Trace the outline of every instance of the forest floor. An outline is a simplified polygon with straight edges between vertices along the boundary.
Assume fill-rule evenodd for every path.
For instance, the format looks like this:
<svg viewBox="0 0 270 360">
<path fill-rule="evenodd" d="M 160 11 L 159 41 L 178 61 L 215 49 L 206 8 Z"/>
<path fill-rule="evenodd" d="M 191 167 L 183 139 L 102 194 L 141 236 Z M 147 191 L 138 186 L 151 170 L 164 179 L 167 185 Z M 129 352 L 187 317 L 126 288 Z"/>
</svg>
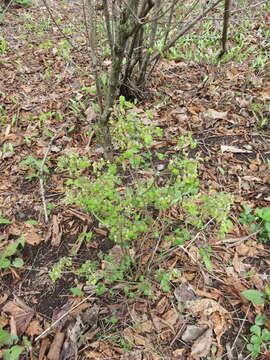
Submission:
<svg viewBox="0 0 270 360">
<path fill-rule="evenodd" d="M 68 178 L 56 167 L 59 157 L 72 152 L 97 161 L 103 156 L 91 123 L 87 119 L 86 110 L 94 96 L 85 90 L 93 87 L 89 57 L 83 33 L 78 29 L 82 12 L 80 3 L 59 1 L 52 6 L 54 15 L 64 34 L 74 42 L 76 48 L 70 48 L 64 36 L 46 12 L 44 5 L 27 8 L 12 6 L 0 20 L 0 248 L 2 254 L 0 274 L 0 328 L 18 337 L 16 345 L 24 347 L 21 359 L 187 359 L 248 359 L 251 355 L 246 346 L 252 334 L 250 329 L 259 313 L 265 315 L 264 328 L 270 330 L 270 254 L 269 239 L 261 241 L 249 225 L 239 221 L 246 205 L 253 210 L 263 208 L 267 218 L 262 226 L 268 223 L 270 203 L 270 77 L 269 42 L 270 10 L 259 5 L 252 10 L 252 16 L 247 29 L 247 42 L 240 52 L 243 56 L 239 61 L 236 55 L 226 61 L 215 64 L 205 60 L 178 56 L 160 61 L 147 90 L 147 99 L 136 104 L 141 111 L 151 109 L 155 121 L 164 131 L 166 138 L 160 146 L 166 154 L 172 155 L 175 149 L 172 139 L 190 131 L 197 144 L 196 149 L 189 152 L 192 157 L 199 157 L 200 191 L 224 192 L 232 195 L 233 203 L 229 217 L 233 225 L 223 240 L 208 232 L 175 251 L 164 266 L 180 268 L 181 278 L 171 282 L 171 291 L 165 292 L 155 283 L 152 296 L 126 297 L 121 286 L 114 284 L 110 293 L 96 294 L 93 286 L 84 286 L 68 271 L 54 284 L 49 275 L 52 266 L 77 246 L 82 233 L 92 232 L 95 238 L 88 244 L 80 244 L 75 260 L 78 264 L 97 259 L 100 253 L 108 253 L 116 246 L 108 237 L 109 229 L 105 229 L 88 214 L 74 205 L 66 203 L 65 182 Z M 38 168 L 45 158 L 48 172 L 44 187 L 50 221 L 45 222 Z M 197 251 L 206 241 L 211 249 L 211 271 Z M 270 345 L 267 339 L 260 349 L 257 359 L 270 359 Z M 244 297 L 241 292 L 252 289 L 263 297 L 257 303 Z M 14 344 L 7 345 L 0 335 L 0 359 L 6 349 L 15 349 Z M 233 16 L 233 24 L 247 15 L 241 7 Z M 5 250 L 12 242 L 17 244 L 14 251 L 3 256 Z M 157 244 L 149 242 L 148 251 L 158 251 Z M 71 293 L 70 288 L 82 288 L 83 294 Z M 25 241 L 23 249 L 17 242 L 23 234 Z M 105 58 L 103 66 L 105 72 L 111 63 Z M 249 53 L 250 46 L 259 47 Z M 5 267 L 5 260 L 12 262 Z M 263 56 L 257 52 L 260 46 Z"/>
</svg>

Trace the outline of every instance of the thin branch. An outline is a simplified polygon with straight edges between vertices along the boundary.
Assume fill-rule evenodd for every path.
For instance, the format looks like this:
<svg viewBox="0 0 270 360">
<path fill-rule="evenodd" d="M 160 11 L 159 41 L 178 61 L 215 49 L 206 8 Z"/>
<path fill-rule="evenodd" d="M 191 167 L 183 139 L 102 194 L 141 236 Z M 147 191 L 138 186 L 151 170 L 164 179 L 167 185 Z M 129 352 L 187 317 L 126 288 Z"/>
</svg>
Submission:
<svg viewBox="0 0 270 360">
<path fill-rule="evenodd" d="M 98 64 L 97 57 L 96 36 L 96 24 L 94 21 L 94 11 L 93 6 L 91 2 L 91 0 L 88 0 L 89 9 L 91 13 L 90 12 L 91 20 L 93 21 L 88 22 L 87 19 L 84 0 L 83 1 L 83 13 L 88 44 L 88 45 L 90 49 L 90 56 L 93 68 L 94 75 L 95 79 L 95 84 L 97 92 L 97 96 L 100 112 L 104 111 L 103 110 L 103 98 L 101 89 L 101 85 L 100 81 Z M 90 34 L 89 32 L 88 23 L 90 23 Z"/>
<path fill-rule="evenodd" d="M 176 43 L 178 39 L 194 27 L 206 14 L 216 7 L 219 3 L 223 1 L 224 0 L 217 0 L 207 8 L 190 23 L 181 30 L 162 50 L 160 54 L 160 52 L 157 52 L 151 57 L 150 62 L 152 62 L 161 57 L 161 53 L 165 53 L 166 52 Z"/>
<path fill-rule="evenodd" d="M 44 214 L 44 218 L 46 224 L 48 221 L 48 215 L 46 201 L 45 197 L 44 182 L 44 169 L 46 160 L 53 143 L 59 134 L 62 130 L 64 126 L 63 126 L 51 139 L 48 145 L 48 147 L 43 157 L 43 159 L 39 169 L 39 174 L 40 192 L 43 206 Z"/>
<path fill-rule="evenodd" d="M 61 316 L 55 321 L 53 322 L 51 326 L 41 333 L 34 341 L 35 342 L 36 342 L 50 332 L 53 327 L 59 323 L 59 322 L 82 304 L 92 297 L 94 297 L 93 296 L 95 292 L 93 292 L 77 304 L 74 306 Z"/>
<path fill-rule="evenodd" d="M 49 6 L 48 5 L 47 0 L 42 0 L 48 12 L 51 19 L 62 35 L 68 42 L 73 49 L 77 50 L 77 48 L 72 42 L 64 33 L 61 28 L 58 24 Z"/>
<path fill-rule="evenodd" d="M 111 22 L 109 10 L 108 5 L 108 0 L 103 0 L 103 5 L 104 11 L 105 21 L 107 32 L 111 53 L 111 55 L 113 51 L 113 47 L 114 45 L 112 35 Z"/>
</svg>

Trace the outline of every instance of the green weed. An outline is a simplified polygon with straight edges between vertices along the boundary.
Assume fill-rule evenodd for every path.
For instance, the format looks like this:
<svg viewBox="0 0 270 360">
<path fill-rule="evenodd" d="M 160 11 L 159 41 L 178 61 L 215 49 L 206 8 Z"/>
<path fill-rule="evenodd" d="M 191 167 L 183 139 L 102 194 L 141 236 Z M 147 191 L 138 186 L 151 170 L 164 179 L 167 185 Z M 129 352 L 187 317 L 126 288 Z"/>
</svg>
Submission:
<svg viewBox="0 0 270 360">
<path fill-rule="evenodd" d="M 113 162 L 109 163 L 102 159 L 98 162 L 94 162 L 88 158 L 72 153 L 64 157 L 60 157 L 58 163 L 58 169 L 69 176 L 66 185 L 67 202 L 75 204 L 89 213 L 104 227 L 108 230 L 108 237 L 119 245 L 122 253 L 122 258 L 117 260 L 110 254 L 102 255 L 99 261 L 87 261 L 78 268 L 70 260 L 62 259 L 53 268 L 50 274 L 54 281 L 60 278 L 62 273 L 66 271 L 73 271 L 78 277 L 83 277 L 88 284 L 96 286 L 98 292 L 109 291 L 110 284 L 117 282 L 125 284 L 124 291 L 129 297 L 135 296 L 136 292 L 149 296 L 153 294 L 153 279 L 160 284 L 161 289 L 167 293 L 170 289 L 170 283 L 176 280 L 180 273 L 175 269 L 168 270 L 154 266 L 136 273 L 136 262 L 130 254 L 130 248 L 146 235 L 152 241 L 157 241 L 162 234 L 151 226 L 163 211 L 177 205 L 180 209 L 177 223 L 163 217 L 163 223 L 170 227 L 170 233 L 165 236 L 168 246 L 175 246 L 182 245 L 199 231 L 206 229 L 209 223 L 215 223 L 220 236 L 224 235 L 232 225 L 228 217 L 231 201 L 231 197 L 225 194 L 212 192 L 208 194 L 202 194 L 199 190 L 198 167 L 198 159 L 192 159 L 188 157 L 188 149 L 196 147 L 196 143 L 189 134 L 180 137 L 176 142 L 175 153 L 168 162 L 166 155 L 156 151 L 153 146 L 163 139 L 163 132 L 149 118 L 153 115 L 149 112 L 139 113 L 135 106 L 121 97 L 118 103 L 114 108 L 111 123 L 112 144 L 116 154 Z M 210 257 L 211 249 L 206 246 L 200 252 L 203 262 L 210 272 L 213 268 Z M 86 241 L 91 241 L 93 233 L 81 234 L 77 242 Z M 145 178 L 137 175 L 141 169 L 147 169 L 152 175 Z M 161 171 L 156 170 L 155 163 L 157 159 L 164 162 Z M 129 180 L 123 184 L 124 176 L 131 173 Z M 73 245 L 72 256 L 76 255 L 76 244 Z M 100 265 L 101 260 L 107 265 L 101 270 Z M 136 283 L 137 290 L 132 289 L 130 285 Z"/>
<path fill-rule="evenodd" d="M 251 231 L 258 234 L 258 241 L 264 243 L 266 243 L 270 238 L 270 208 L 265 207 L 261 208 L 257 208 L 255 211 L 249 206 L 245 205 L 243 206 L 244 210 L 240 215 L 240 223 L 245 224 L 249 224 L 250 226 Z"/>
<path fill-rule="evenodd" d="M 25 239 L 22 235 L 16 242 L 14 242 L 7 246 L 7 247 L 0 255 L 0 269 L 6 269 L 10 267 L 11 266 L 15 267 L 19 267 L 23 266 L 24 262 L 23 261 L 20 257 L 13 257 L 19 253 L 21 247 L 24 247 L 25 243 Z M 3 223 L 7 224 L 7 221 Z"/>
<path fill-rule="evenodd" d="M 267 347 L 269 347 L 270 336 L 270 332 L 267 328 L 262 326 L 267 322 L 267 317 L 262 315 L 257 315 L 255 319 L 255 323 L 254 325 L 250 327 L 250 331 L 251 335 L 249 339 L 248 338 L 247 350 L 251 351 L 250 352 L 250 355 L 252 359 L 256 359 L 261 353 L 261 351 L 262 346 L 267 352 Z"/>
</svg>

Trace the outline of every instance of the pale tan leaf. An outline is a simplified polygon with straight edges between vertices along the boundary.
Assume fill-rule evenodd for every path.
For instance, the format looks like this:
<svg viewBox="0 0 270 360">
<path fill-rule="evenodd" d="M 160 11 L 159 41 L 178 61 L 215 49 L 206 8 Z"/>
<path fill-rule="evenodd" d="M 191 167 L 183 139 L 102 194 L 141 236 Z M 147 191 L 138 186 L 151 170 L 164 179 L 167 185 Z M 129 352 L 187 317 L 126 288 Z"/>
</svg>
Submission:
<svg viewBox="0 0 270 360">
<path fill-rule="evenodd" d="M 208 355 L 212 344 L 212 329 L 209 329 L 197 339 L 192 346 L 191 351 L 191 356 L 193 356 L 196 360 L 206 356 Z"/>
</svg>

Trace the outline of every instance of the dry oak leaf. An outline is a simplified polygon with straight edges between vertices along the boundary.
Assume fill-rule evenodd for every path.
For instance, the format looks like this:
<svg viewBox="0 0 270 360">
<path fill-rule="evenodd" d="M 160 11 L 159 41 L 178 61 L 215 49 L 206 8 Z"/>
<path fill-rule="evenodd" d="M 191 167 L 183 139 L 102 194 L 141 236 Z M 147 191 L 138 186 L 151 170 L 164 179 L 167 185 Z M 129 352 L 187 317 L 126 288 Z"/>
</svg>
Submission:
<svg viewBox="0 0 270 360">
<path fill-rule="evenodd" d="M 33 312 L 29 311 L 28 312 L 17 305 L 15 302 L 9 301 L 9 302 L 5 304 L 2 310 L 7 313 L 8 313 L 12 316 L 13 316 L 15 321 L 17 334 L 20 335 L 24 333 L 28 326 L 34 315 L 34 310 Z"/>
<path fill-rule="evenodd" d="M 226 120 L 227 118 L 228 112 L 221 112 L 217 111 L 214 109 L 208 109 L 207 111 L 203 113 L 204 117 L 209 118 L 207 119 L 214 120 L 221 119 Z"/>
<path fill-rule="evenodd" d="M 192 346 L 191 351 L 191 356 L 193 356 L 196 360 L 206 356 L 208 355 L 211 347 L 212 341 L 212 329 L 208 329 L 196 340 Z"/>
<path fill-rule="evenodd" d="M 176 323 L 179 318 L 179 316 L 178 312 L 174 309 L 171 309 L 165 313 L 162 317 L 162 318 L 166 324 L 172 328 Z"/>
<path fill-rule="evenodd" d="M 31 321 L 25 332 L 26 334 L 30 336 L 39 335 L 43 332 L 42 328 L 40 326 L 40 322 L 38 320 L 34 320 L 32 321 Z"/>
<path fill-rule="evenodd" d="M 198 299 L 196 300 L 189 301 L 186 303 L 186 307 L 193 316 L 198 317 L 198 316 L 203 320 L 208 320 L 209 316 L 211 316 L 214 312 L 218 312 L 220 314 L 225 316 L 229 316 L 229 315 L 228 311 L 219 304 L 219 303 L 212 299 Z"/>
<path fill-rule="evenodd" d="M 136 345 L 143 346 L 145 347 L 147 342 L 147 339 L 144 337 L 135 333 L 134 333 L 132 329 L 128 327 L 129 328 L 124 329 L 123 333 L 123 337 L 129 342 Z"/>
</svg>

